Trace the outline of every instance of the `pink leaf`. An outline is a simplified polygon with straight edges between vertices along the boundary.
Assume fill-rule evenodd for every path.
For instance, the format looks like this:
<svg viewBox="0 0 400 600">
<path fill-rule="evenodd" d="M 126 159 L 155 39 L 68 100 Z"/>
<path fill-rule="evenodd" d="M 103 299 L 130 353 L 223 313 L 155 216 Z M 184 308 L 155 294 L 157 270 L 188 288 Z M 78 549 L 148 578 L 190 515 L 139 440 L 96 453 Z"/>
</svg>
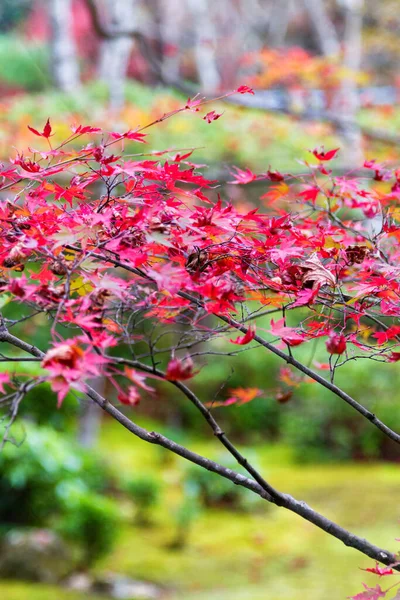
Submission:
<svg viewBox="0 0 400 600">
<path fill-rule="evenodd" d="M 181 381 L 189 379 L 193 377 L 197 372 L 193 371 L 194 366 L 191 357 L 187 357 L 182 360 L 178 358 L 172 358 L 167 367 L 166 374 L 166 379 L 170 381 Z"/>
<path fill-rule="evenodd" d="M 233 184 L 246 184 L 250 183 L 255 180 L 256 180 L 257 176 L 249 169 L 242 170 L 236 167 L 232 167 L 235 169 L 236 173 L 232 172 L 231 174 L 236 178 L 232 181 L 228 181 L 228 183 Z"/>
<path fill-rule="evenodd" d="M 223 113 L 221 113 L 219 114 L 214 111 L 209 111 L 203 118 L 203 120 L 207 121 L 207 123 L 211 123 L 211 122 L 216 120 L 220 118 L 221 117 Z"/>
<path fill-rule="evenodd" d="M 350 597 L 350 600 L 379 600 L 379 598 L 383 598 L 386 596 L 386 592 L 382 590 L 378 584 L 374 589 L 364 584 L 363 585 L 366 591 L 359 593 L 354 596 Z"/>
<path fill-rule="evenodd" d="M 6 373 L 0 373 L 0 393 L 5 394 L 4 384 L 8 384 L 10 381 L 10 375 Z"/>
<path fill-rule="evenodd" d="M 323 147 L 319 149 L 315 148 L 312 152 L 313 154 L 318 160 L 323 161 L 328 161 L 334 158 L 339 150 L 341 149 L 339 148 L 338 148 L 325 152 Z"/>
<path fill-rule="evenodd" d="M 253 89 L 246 85 L 241 85 L 236 91 L 237 93 L 244 94 L 248 93 L 252 95 L 254 95 L 254 93 Z"/>
</svg>

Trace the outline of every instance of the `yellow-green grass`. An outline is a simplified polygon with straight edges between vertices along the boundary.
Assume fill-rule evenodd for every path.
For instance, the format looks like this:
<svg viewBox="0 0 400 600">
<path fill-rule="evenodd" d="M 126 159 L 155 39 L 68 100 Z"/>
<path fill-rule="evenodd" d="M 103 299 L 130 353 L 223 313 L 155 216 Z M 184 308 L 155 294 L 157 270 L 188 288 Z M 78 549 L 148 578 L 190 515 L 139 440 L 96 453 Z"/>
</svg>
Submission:
<svg viewBox="0 0 400 600">
<path fill-rule="evenodd" d="M 0 596 L 1 600 L 88 600 L 88 595 L 81 593 L 63 589 L 57 586 L 38 584 L 33 584 L 15 581 L 0 581 Z M 90 600 L 108 600 L 105 596 L 90 595 Z"/>
<path fill-rule="evenodd" d="M 375 577 L 358 570 L 371 565 L 371 561 L 290 512 L 262 503 L 255 505 L 254 510 L 247 513 L 216 509 L 200 512 L 190 529 L 187 546 L 182 551 L 172 550 L 169 546 L 174 537 L 176 525 L 172 516 L 180 497 L 179 485 L 185 465 L 183 459 L 177 458 L 165 463 L 160 449 L 141 442 L 115 424 L 110 423 L 103 429 L 101 445 L 122 475 L 127 477 L 146 471 L 162 480 L 165 491 L 163 505 L 155 511 L 153 527 L 144 529 L 127 524 L 114 552 L 97 566 L 98 570 L 108 569 L 167 585 L 172 599 L 203 600 L 222 599 L 255 600 L 263 598 L 285 600 L 312 600 L 344 598 L 360 590 L 362 580 L 375 585 Z M 269 481 L 278 488 L 308 502 L 312 507 L 363 537 L 388 549 L 397 550 L 395 538 L 399 536 L 397 496 L 400 490 L 399 467 L 392 464 L 297 465 L 293 462 L 287 449 L 266 446 L 256 451 L 257 459 Z M 187 442 L 192 449 L 210 456 L 216 455 L 217 441 L 195 441 L 188 438 Z"/>
</svg>

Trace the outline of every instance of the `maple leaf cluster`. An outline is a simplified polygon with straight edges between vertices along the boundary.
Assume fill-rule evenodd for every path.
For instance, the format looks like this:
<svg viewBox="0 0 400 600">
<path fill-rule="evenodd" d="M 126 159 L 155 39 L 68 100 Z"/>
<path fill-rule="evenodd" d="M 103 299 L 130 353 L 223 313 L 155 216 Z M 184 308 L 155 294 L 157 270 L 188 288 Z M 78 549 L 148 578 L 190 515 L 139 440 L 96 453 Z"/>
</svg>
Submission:
<svg viewBox="0 0 400 600">
<path fill-rule="evenodd" d="M 337 88 L 349 72 L 336 57 L 330 57 L 313 55 L 300 47 L 277 49 L 267 47 L 255 52 L 248 52 L 243 59 L 244 66 L 248 66 L 257 71 L 251 82 L 255 88 L 263 89 L 280 86 L 295 90 L 308 90 L 317 88 L 325 91 L 328 101 L 331 101 L 332 91 Z M 367 83 L 368 75 L 364 72 L 352 72 L 352 78 L 359 83 Z"/>
<path fill-rule="evenodd" d="M 196 346 L 223 336 L 236 352 L 258 343 L 257 318 L 266 311 L 276 313 L 263 333 L 271 346 L 289 351 L 318 338 L 324 339 L 331 372 L 357 355 L 388 362 L 398 361 L 399 328 L 394 322 L 400 314 L 399 220 L 400 172 L 370 160 L 364 164 L 367 184 L 351 175 L 338 177 L 328 168 L 340 150 L 313 149 L 301 176 L 268 169 L 256 175 L 249 169 L 235 169 L 233 184 L 264 183 L 261 208 L 237 208 L 223 193 L 215 198 L 218 182 L 206 178 L 191 160 L 191 152 L 141 152 L 134 156 L 124 156 L 124 139 L 145 143 L 145 127 L 125 132 L 104 131 L 90 125 L 73 125 L 70 138 L 52 148 L 52 128 L 49 119 L 42 129 L 29 128 L 48 148 L 18 153 L 11 163 L 0 167 L 0 271 L 0 290 L 5 300 L 19 302 L 33 319 L 40 313 L 47 315 L 52 342 L 41 365 L 60 403 L 70 388 L 84 392 L 87 380 L 106 374 L 122 404 L 138 404 L 141 390 L 154 393 L 144 377 L 164 378 L 173 382 L 191 380 L 205 363 L 194 364 Z M 213 111 L 200 115 L 205 101 L 195 98 L 149 125 L 153 125 L 183 110 L 197 113 L 210 124 L 221 116 Z M 219 404 L 245 403 L 260 395 L 258 388 L 230 390 L 228 399 Z M 162 354 L 166 371 L 157 371 L 155 357 Z M 172 346 L 157 345 L 168 330 Z M 122 357 L 111 356 L 110 348 L 125 350 Z M 81 149 L 76 151 L 76 139 L 86 136 Z M 253 93 L 247 86 L 240 86 L 237 93 Z M 216 324 L 220 318 L 225 322 L 225 330 Z M 138 347 L 144 362 L 136 359 Z"/>
</svg>

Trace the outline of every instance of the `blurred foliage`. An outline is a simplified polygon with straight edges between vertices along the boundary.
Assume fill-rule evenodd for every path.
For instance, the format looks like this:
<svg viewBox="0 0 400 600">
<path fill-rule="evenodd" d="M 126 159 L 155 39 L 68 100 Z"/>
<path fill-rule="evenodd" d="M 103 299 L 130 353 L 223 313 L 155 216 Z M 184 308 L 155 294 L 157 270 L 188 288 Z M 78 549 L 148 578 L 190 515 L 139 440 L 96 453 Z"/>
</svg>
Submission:
<svg viewBox="0 0 400 600">
<path fill-rule="evenodd" d="M 114 546 L 119 534 L 120 517 L 118 507 L 115 502 L 96 493 L 89 492 L 79 485 L 71 484 L 62 493 L 64 505 L 63 515 L 54 528 L 66 538 L 70 540 L 82 550 L 81 566 L 85 569 L 89 568 L 100 558 L 108 554 Z"/>
<path fill-rule="evenodd" d="M 327 92 L 336 90 L 344 78 L 351 76 L 359 84 L 366 84 L 368 80 L 366 73 L 352 71 L 344 66 L 339 58 L 334 56 L 330 57 L 313 55 L 302 48 L 294 46 L 287 48 L 263 48 L 256 52 L 246 54 L 246 63 L 253 64 L 257 74 L 250 79 L 250 85 L 260 89 L 265 89 L 273 87 L 279 87 L 299 89 L 322 89 Z"/>
<path fill-rule="evenodd" d="M 296 390 L 293 401 L 285 409 L 281 424 L 282 440 L 291 445 L 298 460 L 303 462 L 308 461 L 363 459 L 380 458 L 399 461 L 400 455 L 397 445 L 386 437 L 345 403 L 320 386 L 306 383 Z M 400 416 L 395 407 L 397 399 L 397 391 L 400 385 L 400 375 L 398 369 L 391 369 L 391 365 L 375 363 L 372 369 L 368 361 L 352 361 L 339 371 L 335 382 L 372 411 L 382 420 L 395 430 L 400 430 Z"/>
<path fill-rule="evenodd" d="M 95 560 L 110 549 L 117 533 L 116 505 L 102 496 L 112 483 L 110 472 L 98 457 L 79 447 L 66 435 L 62 436 L 48 427 L 39 427 L 27 422 L 22 424 L 18 445 L 7 443 L 0 454 L 0 521 L 3 528 L 7 530 L 16 526 L 54 526 L 68 536 L 73 536 L 75 543 L 82 550 L 86 562 Z"/>
<path fill-rule="evenodd" d="M 28 92 L 36 92 L 41 91 L 49 87 L 51 81 L 49 71 L 49 57 L 48 52 L 45 46 L 35 42 L 29 42 L 25 40 L 21 40 L 9 34 L 0 35 L 0 83 L 8 86 L 12 89 L 20 90 L 24 90 Z M 1 4 L 0 2 L 0 19 L 1 17 Z"/>
<path fill-rule="evenodd" d="M 380 458 L 390 460 L 400 460 L 398 447 L 343 401 L 324 388 L 306 379 L 291 387 L 287 385 L 282 375 L 283 362 L 263 348 L 255 348 L 241 353 L 234 357 L 219 356 L 218 361 L 209 360 L 194 380 L 192 386 L 202 401 L 208 403 L 229 397 L 229 391 L 240 386 L 257 387 L 264 391 L 264 395 L 247 404 L 211 409 L 225 432 L 247 443 L 257 444 L 272 440 L 281 440 L 292 448 L 294 455 L 299 462 Z M 394 365 L 376 362 L 371 366 L 371 360 L 351 360 L 336 371 L 335 383 L 375 413 L 394 430 L 400 430 L 400 417 L 396 409 L 397 391 L 400 385 L 400 374 Z M 199 416 L 197 408 L 163 384 L 160 392 L 163 406 L 167 402 L 171 411 L 178 410 L 185 427 L 202 435 L 208 431 L 208 427 Z M 328 361 L 328 355 L 323 341 L 311 342 L 292 349 L 294 356 L 301 362 L 318 371 L 318 366 Z M 211 349 L 221 351 L 232 351 L 232 345 L 216 339 Z M 285 404 L 279 402 L 281 390 L 294 392 L 292 396 Z M 264 318 L 258 321 L 258 330 L 269 330 L 269 320 Z"/>
<path fill-rule="evenodd" d="M 0 32 L 8 31 L 20 23 L 24 19 L 26 19 L 29 10 L 32 6 L 34 0 L 1 0 L 0 5 Z"/>
<path fill-rule="evenodd" d="M 160 499 L 160 495 L 161 489 L 159 479 L 151 475 L 143 474 L 127 480 L 122 483 L 122 488 L 128 497 L 134 502 L 136 509 L 136 519 L 139 525 L 149 525 L 149 517 L 151 509 L 154 508 Z"/>
<path fill-rule="evenodd" d="M 172 539 L 167 546 L 173 550 L 181 550 L 189 545 L 190 533 L 194 522 L 199 516 L 201 509 L 196 497 L 187 494 L 182 500 L 178 506 L 172 511 L 172 514 L 175 525 L 175 531 Z"/>
<path fill-rule="evenodd" d="M 46 425 L 59 432 L 72 434 L 76 432 L 77 418 L 80 411 L 80 406 L 78 400 L 72 393 L 68 394 L 64 400 L 61 408 L 57 410 L 57 402 L 55 394 L 50 390 L 50 385 L 46 383 L 34 388 L 30 392 L 26 402 L 22 402 L 19 409 L 19 417 L 27 417 L 39 425 Z M 32 363 L 37 365 L 37 370 L 40 370 L 39 363 Z M 27 363 L 20 363 L 24 368 Z M 89 400 L 82 400 L 83 403 Z M 26 372 L 26 367 L 23 371 Z"/>
<path fill-rule="evenodd" d="M 222 178 L 230 179 L 229 169 L 234 164 L 265 171 L 270 164 L 282 170 L 296 168 L 296 159 L 309 157 L 306 149 L 318 145 L 322 137 L 327 147 L 338 145 L 338 141 L 327 124 L 297 122 L 294 118 L 281 115 L 272 115 L 258 111 L 214 102 L 213 107 L 218 112 L 224 112 L 224 116 L 215 123 L 208 124 L 201 118 L 202 114 L 183 113 L 150 129 L 148 138 L 149 146 L 126 142 L 126 152 L 148 152 L 170 148 L 172 156 L 182 149 L 197 148 L 192 157 L 196 163 L 206 162 L 210 166 L 208 174 L 212 177 L 224 170 Z M 107 108 L 107 87 L 99 83 L 89 83 L 70 96 L 52 90 L 42 94 L 19 96 L 17 102 L 9 98 L 1 101 L 0 126 L 0 158 L 8 158 L 12 147 L 22 150 L 33 143 L 32 135 L 26 125 L 41 128 L 49 116 L 55 133 L 52 139 L 53 144 L 63 141 L 71 132 L 68 126 L 79 123 L 99 126 L 108 131 L 114 127 L 119 132 L 145 125 L 162 115 L 185 105 L 186 98 L 171 90 L 163 88 L 150 88 L 135 82 L 127 82 L 126 87 L 126 105 L 112 125 Z M 82 137 L 79 142 L 79 146 L 90 139 Z M 34 143 L 40 148 L 41 141 L 36 138 Z M 235 195 L 241 195 L 236 188 Z M 168 160 L 168 152 L 163 159 Z M 259 194 L 265 191 L 265 185 Z"/>
</svg>

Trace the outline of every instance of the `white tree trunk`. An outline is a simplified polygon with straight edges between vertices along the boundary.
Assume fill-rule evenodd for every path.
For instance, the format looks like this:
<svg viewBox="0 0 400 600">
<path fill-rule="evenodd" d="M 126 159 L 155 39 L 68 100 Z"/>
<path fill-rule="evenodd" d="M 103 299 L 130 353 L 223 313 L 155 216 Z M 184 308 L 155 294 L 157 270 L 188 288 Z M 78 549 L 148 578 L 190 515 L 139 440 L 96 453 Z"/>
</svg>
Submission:
<svg viewBox="0 0 400 600">
<path fill-rule="evenodd" d="M 51 69 L 54 83 L 57 88 L 65 92 L 73 92 L 79 87 L 80 83 L 78 62 L 72 26 L 72 4 L 71 0 L 48 0 L 50 28 Z"/>
<path fill-rule="evenodd" d="M 78 441 L 83 447 L 90 448 L 94 446 L 98 439 L 102 415 L 102 411 L 100 407 L 92 401 L 83 401 L 81 405 L 81 411 L 79 416 L 78 433 Z M 100 395 L 105 396 L 105 385 L 106 381 L 105 377 L 99 377 L 91 382 L 91 385 Z"/>
<path fill-rule="evenodd" d="M 360 129 L 356 122 L 359 105 L 359 96 L 356 76 L 361 67 L 362 51 L 362 12 L 363 0 L 341 0 L 345 13 L 345 26 L 343 43 L 344 47 L 343 65 L 349 70 L 349 74 L 344 77 L 338 94 L 336 111 L 340 119 L 339 130 L 343 143 L 341 158 L 343 163 L 350 168 L 361 166 L 363 162 L 362 137 Z"/>
<path fill-rule="evenodd" d="M 107 26 L 107 30 L 115 36 L 104 40 L 102 45 L 99 68 L 99 77 L 109 85 L 109 93 L 110 107 L 113 111 L 121 109 L 124 103 L 124 89 L 130 57 L 134 41 L 133 34 L 136 25 L 135 20 L 135 0 L 107 0 L 106 4 Z"/>
<path fill-rule="evenodd" d="M 163 47 L 163 54 L 161 68 L 162 77 L 165 82 L 175 82 L 179 81 L 180 75 L 180 49 L 179 49 L 185 13 L 182 9 L 182 5 L 181 0 L 160 0 L 160 11 L 161 15 L 160 24 L 160 30 Z"/>
<path fill-rule="evenodd" d="M 303 0 L 307 12 L 318 40 L 322 53 L 327 56 L 339 54 L 340 46 L 335 29 L 327 12 L 324 0 Z"/>
<path fill-rule="evenodd" d="M 195 56 L 198 75 L 202 91 L 209 94 L 215 93 L 218 89 L 220 85 L 220 77 L 218 69 L 215 49 L 216 37 L 215 29 L 212 17 L 211 2 L 208 0 L 188 0 L 188 4 L 192 15 L 192 19 L 195 37 Z"/>
<path fill-rule="evenodd" d="M 270 20 L 268 28 L 268 37 L 269 45 L 276 47 L 283 46 L 285 39 L 288 27 L 290 15 L 290 8 L 291 0 L 280 0 L 270 14 Z"/>
</svg>

